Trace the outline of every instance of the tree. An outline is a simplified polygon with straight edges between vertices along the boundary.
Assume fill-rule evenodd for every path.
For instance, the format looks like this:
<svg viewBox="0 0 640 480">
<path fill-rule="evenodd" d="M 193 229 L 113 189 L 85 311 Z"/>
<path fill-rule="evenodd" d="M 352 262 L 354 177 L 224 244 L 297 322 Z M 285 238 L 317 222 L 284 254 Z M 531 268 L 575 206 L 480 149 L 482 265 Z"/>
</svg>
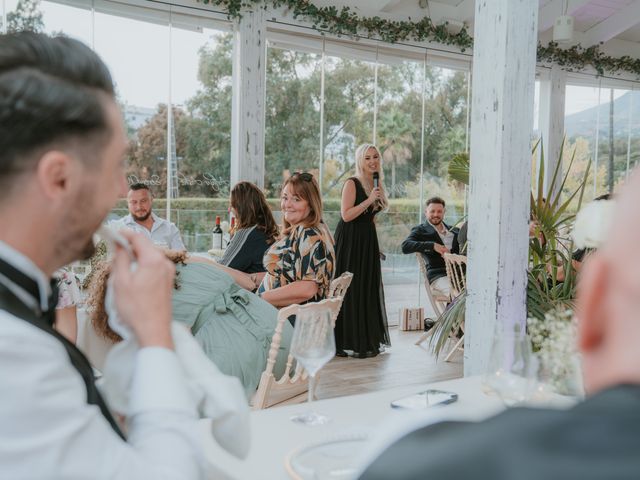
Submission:
<svg viewBox="0 0 640 480">
<path fill-rule="evenodd" d="M 29 31 L 36 32 L 42 32 L 44 29 L 44 24 L 42 12 L 39 10 L 40 4 L 40 0 L 18 0 L 15 11 L 7 13 L 7 31 L 10 32 Z"/>
<path fill-rule="evenodd" d="M 396 166 L 406 163 L 412 156 L 412 148 L 416 142 L 413 133 L 413 127 L 409 115 L 398 109 L 393 109 L 385 112 L 380 118 L 379 127 L 381 142 L 382 157 L 386 165 L 391 165 L 391 198 L 396 198 Z"/>
</svg>

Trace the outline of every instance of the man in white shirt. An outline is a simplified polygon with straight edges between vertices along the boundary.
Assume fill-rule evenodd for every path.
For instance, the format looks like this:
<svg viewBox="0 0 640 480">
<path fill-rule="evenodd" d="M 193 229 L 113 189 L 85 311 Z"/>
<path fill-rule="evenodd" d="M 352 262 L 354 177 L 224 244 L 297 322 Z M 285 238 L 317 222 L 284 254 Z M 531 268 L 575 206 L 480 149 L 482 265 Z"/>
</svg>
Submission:
<svg viewBox="0 0 640 480">
<path fill-rule="evenodd" d="M 144 234 L 148 238 L 152 240 L 154 244 L 175 250 L 186 250 L 178 229 L 175 224 L 159 217 L 152 212 L 153 197 L 148 186 L 142 183 L 137 183 L 130 186 L 127 196 L 129 214 L 123 218 L 112 223 L 117 228 L 127 228 L 136 232 Z"/>
<path fill-rule="evenodd" d="M 82 353 L 53 329 L 53 312 L 57 298 L 50 277 L 57 268 L 93 253 L 92 236 L 125 189 L 124 158 L 127 145 L 120 111 L 115 100 L 113 84 L 105 64 L 87 47 L 74 39 L 23 33 L 0 35 L 0 478 L 13 480 L 54 478 L 95 479 L 199 479 L 205 476 L 194 406 L 187 396 L 183 374 L 174 351 L 170 327 L 174 266 L 141 235 L 124 232 L 137 259 L 137 268 L 132 272 L 129 256 L 118 248 L 113 269 L 115 304 L 122 321 L 132 330 L 140 347 L 134 364 L 127 418 L 127 440 L 110 413 L 95 384 L 90 365 Z"/>
</svg>

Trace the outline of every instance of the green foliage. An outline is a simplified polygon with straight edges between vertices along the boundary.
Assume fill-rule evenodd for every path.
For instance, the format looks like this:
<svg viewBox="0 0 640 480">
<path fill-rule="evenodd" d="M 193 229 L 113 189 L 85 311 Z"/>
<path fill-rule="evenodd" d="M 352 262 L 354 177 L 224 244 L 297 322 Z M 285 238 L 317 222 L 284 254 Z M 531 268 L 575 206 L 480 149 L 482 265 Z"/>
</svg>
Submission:
<svg viewBox="0 0 640 480">
<path fill-rule="evenodd" d="M 457 34 L 449 33 L 447 22 L 436 26 L 431 19 L 426 16 L 419 20 L 394 21 L 377 17 L 360 17 L 357 12 L 346 6 L 339 8 L 335 6 L 318 7 L 308 0 L 197 0 L 201 3 L 214 5 L 226 11 L 230 19 L 241 19 L 243 9 L 259 7 L 266 9 L 270 6 L 274 8 L 285 7 L 291 12 L 294 18 L 302 17 L 311 22 L 314 29 L 334 34 L 351 36 L 364 35 L 368 38 L 378 38 L 389 43 L 397 43 L 405 41 L 429 41 L 458 47 L 462 52 L 473 46 L 473 39 L 469 34 L 465 25 Z M 578 45 L 563 50 L 556 42 L 550 42 L 545 46 L 539 44 L 537 48 L 537 61 L 542 62 L 549 62 L 577 70 L 592 66 L 601 76 L 605 72 L 613 73 L 626 72 L 640 76 L 640 60 L 628 56 L 616 57 L 608 56 L 600 51 L 600 45 L 594 45 L 586 48 Z"/>
<path fill-rule="evenodd" d="M 527 274 L 527 315 L 544 321 L 546 312 L 552 309 L 572 308 L 575 295 L 576 279 L 576 272 L 572 264 L 573 244 L 569 237 L 569 231 L 575 217 L 575 211 L 580 209 L 590 169 L 587 165 L 576 188 L 567 194 L 565 188 L 571 173 L 576 153 L 574 149 L 562 178 L 559 176 L 561 161 L 557 161 L 551 181 L 546 191 L 544 189 L 545 163 L 543 149 L 540 150 L 538 177 L 531 195 L 531 217 L 535 223 L 535 230 L 529 240 L 529 266 Z M 466 297 L 465 291 L 447 309 L 436 323 L 435 330 L 430 342 L 436 355 L 439 355 L 450 337 L 464 321 Z M 469 159 L 462 154 L 450 163 L 451 178 L 464 183 L 468 183 L 469 167 Z M 537 148 L 542 145 L 538 141 L 532 151 L 535 166 Z M 570 210 L 570 206 L 576 204 L 576 210 Z M 560 150 L 564 152 L 564 140 Z"/>
<path fill-rule="evenodd" d="M 458 182 L 464 185 L 469 185 L 469 175 L 470 165 L 469 154 L 465 152 L 461 152 L 454 155 L 449 163 L 448 170 L 448 174 L 450 179 Z"/>
<path fill-rule="evenodd" d="M 8 33 L 24 31 L 41 32 L 44 30 L 44 25 L 42 12 L 39 10 L 40 4 L 40 0 L 18 0 L 15 10 L 7 14 L 7 31 Z"/>
<path fill-rule="evenodd" d="M 378 37 L 387 42 L 394 43 L 408 40 L 421 41 L 428 40 L 448 45 L 455 45 L 463 51 L 472 46 L 472 40 L 464 26 L 458 34 L 453 34 L 448 31 L 446 22 L 441 25 L 435 25 L 429 17 L 425 17 L 416 22 L 410 20 L 404 21 L 394 21 L 377 17 L 361 17 L 349 7 L 337 7 L 333 6 L 319 7 L 307 0 L 197 0 L 203 3 L 223 8 L 228 14 L 229 18 L 238 19 L 242 17 L 242 9 L 260 6 L 266 9 L 269 5 L 274 8 L 285 7 L 291 12 L 294 18 L 303 17 L 311 21 L 315 29 L 339 35 L 351 35 L 364 34 L 369 38 Z"/>
<path fill-rule="evenodd" d="M 558 44 L 554 42 L 550 42 L 547 46 L 538 45 L 537 52 L 537 60 L 541 62 L 550 62 L 574 70 L 582 70 L 588 66 L 592 67 L 602 76 L 605 71 L 612 73 L 626 72 L 640 76 L 640 59 L 634 58 L 628 56 L 616 57 L 608 56 L 600 51 L 600 45 L 595 45 L 585 48 L 578 44 L 567 49 L 560 48 Z"/>
</svg>

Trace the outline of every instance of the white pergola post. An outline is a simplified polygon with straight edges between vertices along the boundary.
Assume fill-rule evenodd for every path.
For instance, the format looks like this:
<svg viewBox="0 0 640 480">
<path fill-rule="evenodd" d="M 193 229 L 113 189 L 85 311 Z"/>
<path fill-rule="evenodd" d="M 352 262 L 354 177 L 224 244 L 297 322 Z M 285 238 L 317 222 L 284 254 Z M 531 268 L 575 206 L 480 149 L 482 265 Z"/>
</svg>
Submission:
<svg viewBox="0 0 640 480">
<path fill-rule="evenodd" d="M 264 184 L 264 156 L 265 106 L 266 79 L 265 75 L 266 53 L 266 17 L 264 8 L 256 8 L 255 11 L 245 11 L 241 19 L 236 23 L 234 32 L 232 113 L 231 142 L 231 186 L 242 180 L 254 182 L 262 188 Z"/>
<path fill-rule="evenodd" d="M 547 192 L 557 164 L 560 160 L 560 165 L 556 182 L 556 190 L 559 185 L 562 173 L 561 149 L 564 133 L 565 95 L 567 73 L 558 66 L 553 66 L 547 77 L 540 80 L 539 129 L 542 140 L 545 163 L 544 186 L 544 191 Z"/>
<path fill-rule="evenodd" d="M 485 373 L 496 324 L 524 323 L 526 319 L 526 281 L 531 154 L 530 141 L 532 130 L 537 33 L 538 2 L 527 0 L 476 0 L 472 78 L 470 195 L 469 206 L 469 266 L 467 276 L 468 295 L 466 309 L 464 368 L 465 376 Z"/>
</svg>

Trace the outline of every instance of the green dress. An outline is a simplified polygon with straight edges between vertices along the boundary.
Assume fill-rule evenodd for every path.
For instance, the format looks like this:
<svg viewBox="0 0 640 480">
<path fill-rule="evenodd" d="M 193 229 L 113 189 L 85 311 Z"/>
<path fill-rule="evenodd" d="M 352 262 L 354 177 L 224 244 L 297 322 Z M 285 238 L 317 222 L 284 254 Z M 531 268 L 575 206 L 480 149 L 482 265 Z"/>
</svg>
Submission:
<svg viewBox="0 0 640 480">
<path fill-rule="evenodd" d="M 178 275 L 177 280 L 178 288 L 173 293 L 173 310 L 174 320 L 187 325 L 205 353 L 223 373 L 237 377 L 241 380 L 248 398 L 255 392 L 261 375 L 265 368 L 270 345 L 277 319 L 277 309 L 257 296 L 238 286 L 228 274 L 214 266 L 203 263 L 190 263 L 176 265 Z M 292 328 L 289 322 L 284 322 L 281 345 L 274 370 L 275 378 L 279 379 L 284 372 L 292 333 Z"/>
</svg>

